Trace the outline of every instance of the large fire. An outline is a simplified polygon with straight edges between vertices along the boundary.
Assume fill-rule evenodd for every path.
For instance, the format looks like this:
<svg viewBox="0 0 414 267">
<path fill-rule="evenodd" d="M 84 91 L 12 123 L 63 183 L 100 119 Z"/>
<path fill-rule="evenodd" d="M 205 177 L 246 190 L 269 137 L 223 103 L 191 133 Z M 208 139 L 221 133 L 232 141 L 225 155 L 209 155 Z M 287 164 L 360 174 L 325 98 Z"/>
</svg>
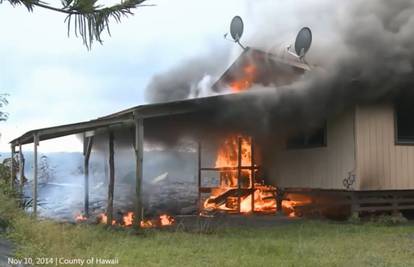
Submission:
<svg viewBox="0 0 414 267">
<path fill-rule="evenodd" d="M 249 64 L 243 68 L 243 76 L 241 79 L 234 81 L 230 83 L 230 88 L 231 88 L 233 92 L 239 92 L 244 91 L 250 88 L 254 82 L 257 73 L 257 69 L 255 65 L 251 64 Z"/>
<path fill-rule="evenodd" d="M 276 211 L 276 200 L 275 196 L 276 188 L 272 186 L 263 184 L 257 176 L 257 165 L 252 160 L 252 143 L 251 138 L 236 135 L 232 135 L 225 139 L 219 148 L 216 159 L 215 166 L 219 171 L 219 176 L 220 182 L 218 187 L 212 189 L 211 195 L 204 203 L 204 209 L 207 211 L 221 211 L 247 213 L 257 212 L 262 213 L 271 213 Z M 240 143 L 240 155 L 239 152 L 239 141 Z"/>
<path fill-rule="evenodd" d="M 281 207 L 277 207 L 276 194 L 276 187 L 270 185 L 266 185 L 260 176 L 259 167 L 255 162 L 252 142 L 252 138 L 238 135 L 230 135 L 221 143 L 217 152 L 214 169 L 218 171 L 219 175 L 219 182 L 217 187 L 211 188 L 211 195 L 203 202 L 203 210 L 200 215 L 207 215 L 211 212 L 218 211 L 232 213 L 250 214 L 254 213 L 269 214 L 274 213 L 278 210 L 282 210 L 290 217 L 297 217 L 296 208 L 312 203 L 309 198 L 295 196 L 292 200 L 292 197 L 283 200 Z M 175 224 L 175 220 L 171 215 L 163 214 L 158 217 L 151 219 L 145 219 L 140 222 L 140 227 L 145 228 L 161 227 Z M 122 220 L 113 220 L 111 224 L 127 227 L 133 226 L 134 212 L 127 212 L 122 216 Z M 107 224 L 108 219 L 105 213 L 101 213 L 98 217 L 98 223 Z M 80 214 L 76 216 L 76 222 L 87 221 L 86 217 Z"/>
<path fill-rule="evenodd" d="M 312 203 L 311 199 L 303 196 L 291 196 L 287 199 L 283 199 L 281 207 L 277 207 L 276 194 L 276 187 L 270 185 L 266 185 L 260 176 L 259 167 L 255 162 L 255 157 L 252 144 L 252 138 L 238 135 L 231 135 L 223 140 L 218 149 L 214 169 L 218 171 L 219 175 L 219 182 L 217 187 L 211 188 L 211 195 L 203 202 L 203 209 L 200 215 L 207 215 L 211 212 L 222 212 L 248 214 L 255 213 L 268 214 L 275 213 L 277 210 L 282 211 L 290 217 L 296 217 L 301 215 L 296 212 L 296 208 Z M 171 225 L 175 224 L 175 220 L 171 215 L 163 214 L 155 218 L 143 220 L 139 223 L 141 228 L 151 228 Z M 110 224 L 126 227 L 133 226 L 134 213 L 129 211 L 123 214 L 122 220 L 113 220 Z M 100 213 L 97 219 L 98 223 L 107 224 L 108 219 L 105 213 Z M 85 216 L 78 214 L 75 219 L 78 223 L 87 220 Z"/>
</svg>

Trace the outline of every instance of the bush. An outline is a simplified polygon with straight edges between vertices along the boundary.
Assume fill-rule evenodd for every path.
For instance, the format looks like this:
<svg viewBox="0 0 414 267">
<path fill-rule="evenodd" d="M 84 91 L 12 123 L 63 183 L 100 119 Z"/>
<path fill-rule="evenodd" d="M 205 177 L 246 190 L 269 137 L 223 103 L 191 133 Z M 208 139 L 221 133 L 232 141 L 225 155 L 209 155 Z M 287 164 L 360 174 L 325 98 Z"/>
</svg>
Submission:
<svg viewBox="0 0 414 267">
<path fill-rule="evenodd" d="M 11 222 L 19 212 L 22 212 L 18 207 L 16 199 L 7 194 L 3 193 L 5 192 L 0 189 L 0 204 L 1 202 L 0 209 L 0 229 L 3 231 L 7 229 L 12 223 Z"/>
<path fill-rule="evenodd" d="M 404 223 L 408 222 L 407 221 L 407 219 L 400 213 L 398 213 L 390 215 L 384 214 L 377 217 L 375 217 L 371 220 L 374 224 L 385 225 L 396 225 Z"/>
</svg>

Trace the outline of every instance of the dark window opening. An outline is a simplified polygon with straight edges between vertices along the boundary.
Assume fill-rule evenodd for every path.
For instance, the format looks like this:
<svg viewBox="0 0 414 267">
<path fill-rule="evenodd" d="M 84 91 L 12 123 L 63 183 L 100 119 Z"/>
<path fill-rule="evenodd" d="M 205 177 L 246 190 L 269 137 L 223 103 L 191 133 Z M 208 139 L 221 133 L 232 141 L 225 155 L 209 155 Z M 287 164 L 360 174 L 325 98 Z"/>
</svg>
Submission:
<svg viewBox="0 0 414 267">
<path fill-rule="evenodd" d="M 403 143 L 401 144 L 407 143 L 414 144 L 414 102 L 412 98 L 401 100 L 395 103 L 395 107 L 396 115 L 395 117 L 396 121 L 395 126 L 396 124 L 396 129 L 397 143 Z"/>
<path fill-rule="evenodd" d="M 287 146 L 288 149 L 295 149 L 310 148 L 325 147 L 327 144 L 327 139 L 326 137 L 327 133 L 327 129 L 326 124 L 325 122 L 324 126 L 318 129 L 312 131 L 304 132 L 298 134 L 288 139 Z"/>
</svg>

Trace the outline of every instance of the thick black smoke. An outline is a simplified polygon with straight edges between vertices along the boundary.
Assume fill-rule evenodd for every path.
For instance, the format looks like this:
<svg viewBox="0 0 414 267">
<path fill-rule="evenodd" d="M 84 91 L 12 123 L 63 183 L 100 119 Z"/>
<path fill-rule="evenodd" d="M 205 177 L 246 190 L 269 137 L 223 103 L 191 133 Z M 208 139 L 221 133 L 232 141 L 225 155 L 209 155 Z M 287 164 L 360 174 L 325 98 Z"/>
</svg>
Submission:
<svg viewBox="0 0 414 267">
<path fill-rule="evenodd" d="M 306 74 L 301 81 L 291 86 L 293 90 L 300 90 L 304 92 L 303 96 L 297 99 L 298 104 L 310 104 L 301 106 L 307 109 L 306 114 L 319 113 L 337 112 L 349 105 L 362 102 L 371 102 L 394 96 L 404 90 L 412 90 L 414 83 L 414 1 L 410 0 L 386 1 L 387 0 L 366 1 L 356 0 L 349 3 L 344 8 L 343 20 L 338 22 L 336 34 L 342 37 L 337 39 L 340 43 L 333 42 L 330 49 L 324 54 L 329 60 L 319 60 L 327 63 L 316 70 Z M 338 51 L 334 48 L 343 47 Z M 324 37 L 329 39 L 329 35 Z"/>
<path fill-rule="evenodd" d="M 295 123 L 304 126 L 311 126 L 331 116 L 356 103 L 377 101 L 386 98 L 392 97 L 401 91 L 412 89 L 414 84 L 414 1 L 410 0 L 389 1 L 385 0 L 355 0 L 338 3 L 323 1 L 290 2 L 282 1 L 264 1 L 250 5 L 251 12 L 245 20 L 251 34 L 247 36 L 246 43 L 269 52 L 274 52 L 275 44 L 294 40 L 294 35 L 301 26 L 312 26 L 314 39 L 310 52 L 307 56 L 309 63 L 318 65 L 290 85 L 282 87 L 269 86 L 242 101 L 232 99 L 221 106 L 210 107 L 215 111 L 219 110 L 216 120 L 226 125 L 230 122 L 237 125 L 235 120 L 247 128 L 256 129 L 262 132 L 271 131 L 275 121 Z M 188 98 L 191 90 L 206 74 L 214 72 L 220 62 L 224 63 L 226 58 L 222 56 L 216 57 L 210 56 L 184 63 L 166 73 L 154 77 L 147 89 L 147 93 L 151 101 L 162 101 Z"/>
<path fill-rule="evenodd" d="M 414 84 L 414 1 L 410 0 L 389 1 L 385 0 L 353 0 L 335 6 L 324 1 L 307 1 L 301 9 L 307 9 L 307 15 L 303 17 L 303 27 L 309 23 L 314 26 L 314 42 L 307 60 L 318 65 L 301 77 L 293 84 L 282 87 L 271 86 L 244 101 L 231 101 L 231 109 L 224 107 L 222 114 L 229 121 L 236 119 L 252 129 L 273 132 L 272 127 L 277 127 L 277 122 L 294 124 L 310 127 L 327 118 L 357 103 L 373 102 L 392 98 L 404 91 L 413 91 Z M 276 25 L 277 16 L 265 17 L 262 13 L 257 24 Z M 270 50 L 272 46 L 267 44 L 263 36 L 256 34 L 256 39 L 257 46 Z M 277 10 L 278 3 L 267 1 L 266 10 Z M 317 26 L 318 19 L 322 23 L 331 23 L 332 25 Z M 291 20 L 295 22 L 302 17 Z M 270 40 L 275 40 L 266 34 Z"/>
</svg>

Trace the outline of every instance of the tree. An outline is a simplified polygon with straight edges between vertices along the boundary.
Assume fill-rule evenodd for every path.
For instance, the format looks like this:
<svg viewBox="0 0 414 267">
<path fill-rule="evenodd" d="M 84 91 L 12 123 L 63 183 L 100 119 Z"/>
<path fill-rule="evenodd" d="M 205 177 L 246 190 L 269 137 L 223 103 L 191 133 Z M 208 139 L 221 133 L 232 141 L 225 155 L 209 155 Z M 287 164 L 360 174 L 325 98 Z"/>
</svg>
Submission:
<svg viewBox="0 0 414 267">
<path fill-rule="evenodd" d="M 89 49 L 90 49 L 94 40 L 102 43 L 101 35 L 104 30 L 106 30 L 110 36 L 109 25 L 109 21 L 111 18 L 120 23 L 122 17 L 126 17 L 133 14 L 132 10 L 138 7 L 151 6 L 142 4 L 147 0 L 124 0 L 117 4 L 106 6 L 98 5 L 96 0 L 61 0 L 62 6 L 58 7 L 53 6 L 48 3 L 38 0 L 0 0 L 0 4 L 5 1 L 9 2 L 12 6 L 25 6 L 31 13 L 35 7 L 42 8 L 57 12 L 66 14 L 65 22 L 68 24 L 68 34 L 69 36 L 72 28 L 76 36 L 80 35 L 82 37 L 84 45 Z"/>
<path fill-rule="evenodd" d="M 8 113 L 3 111 L 2 112 L 2 108 L 8 104 L 8 100 L 7 99 L 8 94 L 0 94 L 0 122 L 2 121 L 6 121 L 8 118 Z M 0 136 L 1 138 L 1 134 L 0 132 Z"/>
<path fill-rule="evenodd" d="M 7 96 L 9 95 L 5 94 L 0 94 L 0 109 L 1 109 L 6 105 L 8 104 Z M 0 121 L 4 121 L 7 120 L 8 116 L 8 113 L 0 110 Z"/>
</svg>

